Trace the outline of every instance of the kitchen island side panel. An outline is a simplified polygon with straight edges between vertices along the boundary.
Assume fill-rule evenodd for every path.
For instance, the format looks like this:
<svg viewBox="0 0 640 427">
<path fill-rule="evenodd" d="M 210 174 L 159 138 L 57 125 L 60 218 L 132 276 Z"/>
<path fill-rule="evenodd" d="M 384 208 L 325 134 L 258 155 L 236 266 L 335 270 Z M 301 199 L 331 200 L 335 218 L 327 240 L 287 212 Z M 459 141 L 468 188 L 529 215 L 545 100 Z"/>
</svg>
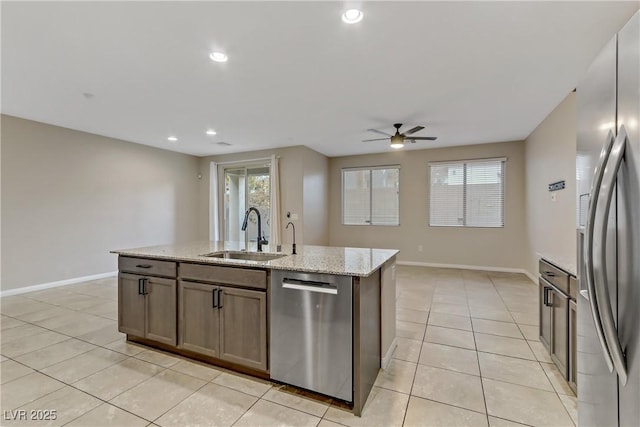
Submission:
<svg viewBox="0 0 640 427">
<path fill-rule="evenodd" d="M 354 308 L 353 314 L 354 346 L 354 394 L 353 411 L 356 416 L 360 416 L 381 367 L 381 272 L 379 268 L 368 277 L 360 277 L 354 278 L 353 298 Z"/>
</svg>

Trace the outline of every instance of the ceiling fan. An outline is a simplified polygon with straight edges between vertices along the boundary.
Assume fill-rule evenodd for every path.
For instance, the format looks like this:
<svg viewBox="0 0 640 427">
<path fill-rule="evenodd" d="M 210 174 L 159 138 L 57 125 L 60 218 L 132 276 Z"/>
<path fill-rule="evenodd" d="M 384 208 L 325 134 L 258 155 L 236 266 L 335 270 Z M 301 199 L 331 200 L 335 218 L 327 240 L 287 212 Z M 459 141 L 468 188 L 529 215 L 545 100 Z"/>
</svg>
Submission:
<svg viewBox="0 0 640 427">
<path fill-rule="evenodd" d="M 378 141 L 390 139 L 390 146 L 393 148 L 403 148 L 405 141 L 405 139 L 414 144 L 417 140 L 427 140 L 432 141 L 437 139 L 437 137 L 415 137 L 409 136 L 425 128 L 422 126 L 416 126 L 402 133 L 398 130 L 402 127 L 402 123 L 397 123 L 393 125 L 396 129 L 396 133 L 392 135 L 386 132 L 375 129 L 367 129 L 369 131 L 385 135 L 388 137 L 386 138 L 380 138 L 363 140 L 362 142 Z"/>
</svg>

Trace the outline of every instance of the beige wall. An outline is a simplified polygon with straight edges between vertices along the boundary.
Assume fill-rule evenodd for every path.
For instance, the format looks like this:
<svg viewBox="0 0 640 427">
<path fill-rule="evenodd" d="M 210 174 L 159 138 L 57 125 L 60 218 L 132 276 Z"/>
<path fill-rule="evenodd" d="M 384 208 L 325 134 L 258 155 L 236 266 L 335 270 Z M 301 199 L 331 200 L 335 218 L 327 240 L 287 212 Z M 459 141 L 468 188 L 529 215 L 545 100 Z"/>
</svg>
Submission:
<svg viewBox="0 0 640 427">
<path fill-rule="evenodd" d="M 1 119 L 2 153 L 1 164 L 2 288 L 4 290 L 117 271 L 117 257 L 108 251 L 115 249 L 187 241 L 197 238 L 196 218 L 198 201 L 197 184 L 198 161 L 195 157 L 4 115 Z"/>
<path fill-rule="evenodd" d="M 305 240 L 306 244 L 323 245 L 329 245 L 329 159 L 323 155 L 305 147 L 306 148 L 303 165 L 303 193 L 304 231 Z"/>
<path fill-rule="evenodd" d="M 280 157 L 280 178 L 282 243 L 292 243 L 292 231 L 284 229 L 288 221 L 292 221 L 296 227 L 296 243 L 301 244 L 328 244 L 328 224 L 326 213 L 314 211 L 317 206 L 327 206 L 328 191 L 324 190 L 328 181 L 328 159 L 323 155 L 303 146 L 282 148 L 204 157 L 200 159 L 199 165 L 202 176 L 199 189 L 199 200 L 198 227 L 200 238 L 209 239 L 209 216 L 210 164 L 213 160 L 218 163 L 237 162 L 266 158 L 275 155 Z M 298 215 L 298 220 L 291 220 L 286 217 L 287 212 Z M 308 197 L 305 188 L 309 189 Z"/>
<path fill-rule="evenodd" d="M 528 242 L 528 253 L 525 267 L 532 275 L 537 275 L 537 259 L 542 256 L 575 273 L 576 267 L 576 180 L 575 172 L 576 146 L 576 106 L 575 93 L 571 92 L 528 137 L 525 144 L 526 160 L 526 218 Z M 566 188 L 552 193 L 548 191 L 548 184 L 562 180 L 566 180 Z M 552 194 L 556 199 L 552 201 Z"/>
<path fill-rule="evenodd" d="M 390 152 L 379 154 L 330 158 L 330 244 L 336 246 L 347 246 L 389 248 L 399 249 L 398 261 L 422 263 L 522 269 L 525 262 L 526 251 L 524 215 L 524 142 L 508 142 L 448 148 Z M 472 159 L 504 156 L 508 158 L 506 166 L 505 207 L 505 227 L 497 229 L 489 228 L 428 227 L 428 162 L 435 161 Z M 400 164 L 400 226 L 346 226 L 341 224 L 341 168 L 352 167 L 389 165 Z M 420 244 L 423 248 L 422 253 L 417 249 Z"/>
</svg>

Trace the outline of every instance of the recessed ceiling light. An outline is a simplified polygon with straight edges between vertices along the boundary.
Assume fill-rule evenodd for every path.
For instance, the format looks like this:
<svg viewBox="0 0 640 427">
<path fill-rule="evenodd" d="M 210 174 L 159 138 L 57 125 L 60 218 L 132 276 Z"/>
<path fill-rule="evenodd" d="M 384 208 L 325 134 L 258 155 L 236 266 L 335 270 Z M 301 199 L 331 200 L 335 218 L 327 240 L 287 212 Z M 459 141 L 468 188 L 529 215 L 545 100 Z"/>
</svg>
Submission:
<svg viewBox="0 0 640 427">
<path fill-rule="evenodd" d="M 216 135 L 216 131 L 212 129 L 208 129 L 206 132 L 207 135 Z"/>
<path fill-rule="evenodd" d="M 167 139 L 170 141 L 174 142 L 178 140 L 178 138 L 174 136 L 169 136 Z"/>
<path fill-rule="evenodd" d="M 220 62 L 227 62 L 228 59 L 227 55 L 221 52 L 211 52 L 209 56 L 213 61 Z"/>
<path fill-rule="evenodd" d="M 363 18 L 363 12 L 357 9 L 349 9 L 343 13 L 342 18 L 343 22 L 350 24 L 354 24 L 360 22 Z"/>
</svg>

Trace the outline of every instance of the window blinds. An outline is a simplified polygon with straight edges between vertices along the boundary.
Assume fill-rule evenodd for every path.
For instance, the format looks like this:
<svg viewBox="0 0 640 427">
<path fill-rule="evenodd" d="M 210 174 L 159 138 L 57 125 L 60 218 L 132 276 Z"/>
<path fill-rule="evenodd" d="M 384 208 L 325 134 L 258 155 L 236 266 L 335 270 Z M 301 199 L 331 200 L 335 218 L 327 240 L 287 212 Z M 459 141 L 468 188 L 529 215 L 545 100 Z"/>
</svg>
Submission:
<svg viewBox="0 0 640 427">
<path fill-rule="evenodd" d="M 342 223 L 346 225 L 399 225 L 399 167 L 378 167 L 377 168 L 347 169 L 342 170 L 343 178 L 343 202 Z"/>
<path fill-rule="evenodd" d="M 487 227 L 504 227 L 504 165 L 506 158 L 490 159 L 445 162 L 431 163 L 430 167 L 429 226 Z"/>
</svg>

